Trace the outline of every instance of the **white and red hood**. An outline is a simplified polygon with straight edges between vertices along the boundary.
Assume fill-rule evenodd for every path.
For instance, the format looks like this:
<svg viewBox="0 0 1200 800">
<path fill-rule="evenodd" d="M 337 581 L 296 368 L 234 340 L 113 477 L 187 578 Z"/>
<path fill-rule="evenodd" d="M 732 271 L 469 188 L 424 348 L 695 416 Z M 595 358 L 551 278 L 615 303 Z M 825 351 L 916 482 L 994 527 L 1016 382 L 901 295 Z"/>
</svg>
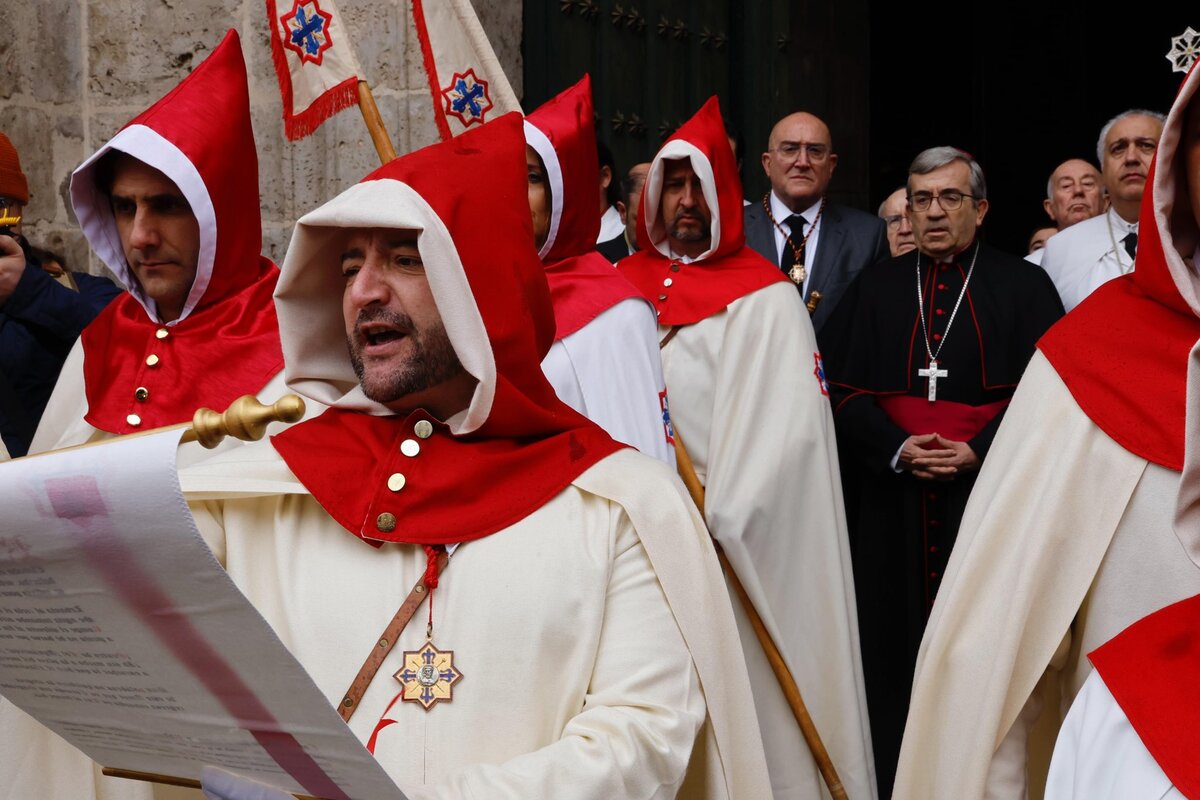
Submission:
<svg viewBox="0 0 1200 800">
<path fill-rule="evenodd" d="M 79 223 L 93 250 L 145 309 L 152 321 L 159 319 L 151 299 L 145 296 L 129 270 L 107 196 L 95 186 L 95 163 L 110 150 L 122 151 L 161 171 L 178 186 L 199 222 L 200 248 L 196 277 L 177 325 L 198 308 L 219 302 L 259 279 L 262 241 L 257 153 L 250 121 L 247 77 L 238 34 L 231 29 L 208 57 L 172 91 L 125 126 L 73 172 L 70 185 L 71 202 Z"/>
<path fill-rule="evenodd" d="M 129 291 L 109 305 L 82 333 L 88 423 L 104 431 L 121 434 L 189 420 L 198 406 L 224 410 L 238 396 L 258 393 L 283 366 L 272 294 L 279 270 L 262 255 L 256 146 L 251 127 L 246 70 L 237 33 L 231 29 L 211 54 L 178 86 L 121 130 L 73 173 L 70 188 L 73 208 L 91 247 Z M 108 197 L 95 187 L 95 161 L 111 150 L 123 151 L 166 174 L 182 191 L 199 223 L 200 243 L 196 275 L 180 318 L 164 325 L 127 265 Z"/>
<path fill-rule="evenodd" d="M 639 251 L 618 263 L 619 270 L 654 304 L 662 325 L 691 324 L 723 310 L 731 302 L 761 288 L 786 279 L 776 267 L 745 245 L 742 188 L 715 95 L 661 147 L 651 164 L 643 190 L 638 228 Z M 709 248 L 685 268 L 672 254 L 668 240 L 667 225 L 660 212 L 666 160 L 689 159 L 701 183 L 703 194 L 711 215 Z"/>
<path fill-rule="evenodd" d="M 544 164 L 551 197 L 550 227 L 547 238 L 539 251 L 550 288 L 555 316 L 556 339 L 562 339 L 579 330 L 601 313 L 622 300 L 640 295 L 635 287 L 615 270 L 610 262 L 594 249 L 600 223 L 598 194 L 599 172 L 590 77 L 586 73 L 581 80 L 527 116 L 524 125 L 526 143 L 537 152 Z"/>
<path fill-rule="evenodd" d="M 350 532 L 367 540 L 436 543 L 468 540 L 493 533 L 531 513 L 597 460 L 619 448 L 602 430 L 561 402 L 539 368 L 554 339 L 554 321 L 546 279 L 536 253 L 529 210 L 521 117 L 514 113 L 389 163 L 297 223 L 276 294 L 288 384 L 300 393 L 333 407 L 318 418 L 294 425 L 271 442 L 321 505 Z M 467 410 L 443 422 L 421 409 L 403 418 L 365 397 L 348 357 L 341 299 L 345 288 L 339 262 L 346 228 L 379 227 L 414 231 L 435 303 L 457 356 L 478 384 Z M 423 420 L 433 429 L 420 445 L 420 457 L 402 456 L 399 444 Z M 408 483 L 399 495 L 387 487 L 388 476 L 402 470 Z M 381 513 L 404 520 L 396 530 L 378 526 Z"/>
</svg>

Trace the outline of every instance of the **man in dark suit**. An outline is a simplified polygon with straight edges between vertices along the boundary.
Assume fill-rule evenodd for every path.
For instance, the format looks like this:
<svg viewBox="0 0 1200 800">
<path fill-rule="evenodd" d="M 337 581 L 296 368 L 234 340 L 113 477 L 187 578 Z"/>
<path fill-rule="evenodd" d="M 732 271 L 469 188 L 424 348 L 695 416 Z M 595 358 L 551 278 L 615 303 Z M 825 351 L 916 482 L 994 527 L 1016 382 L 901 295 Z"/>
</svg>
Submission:
<svg viewBox="0 0 1200 800">
<path fill-rule="evenodd" d="M 762 164 L 773 189 L 758 202 L 747 205 L 744 211 L 746 244 L 776 264 L 790 276 L 811 308 L 814 304 L 814 293 L 820 293 L 811 318 L 818 334 L 850 282 L 865 267 L 890 256 L 884 221 L 864 212 L 830 203 L 824 198 L 837 162 L 829 130 L 822 120 L 806 112 L 796 112 L 780 120 L 772 130 Z"/>
<path fill-rule="evenodd" d="M 615 237 L 597 244 L 596 249 L 614 264 L 637 250 L 636 238 L 637 234 L 637 219 L 639 212 L 642 189 L 650 167 L 648 162 L 635 164 L 620 182 L 620 189 L 623 202 L 618 203 L 624 224 L 622 232 Z"/>
</svg>

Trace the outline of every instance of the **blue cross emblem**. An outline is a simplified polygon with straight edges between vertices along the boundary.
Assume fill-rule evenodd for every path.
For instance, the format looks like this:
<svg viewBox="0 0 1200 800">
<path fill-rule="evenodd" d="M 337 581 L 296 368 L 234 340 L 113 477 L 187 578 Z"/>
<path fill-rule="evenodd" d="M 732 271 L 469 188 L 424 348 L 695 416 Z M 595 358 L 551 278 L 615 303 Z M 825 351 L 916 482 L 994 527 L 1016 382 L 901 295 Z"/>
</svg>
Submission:
<svg viewBox="0 0 1200 800">
<path fill-rule="evenodd" d="M 324 21 L 318 13 L 306 19 L 304 7 L 296 7 L 294 20 L 300 25 L 291 32 L 291 41 L 295 44 L 301 46 L 310 55 L 314 56 L 319 52 L 321 44 L 316 35 L 323 33 Z"/>
<path fill-rule="evenodd" d="M 310 62 L 320 66 L 322 61 L 324 51 L 332 46 L 330 27 L 333 20 L 333 15 L 321 9 L 317 0 L 295 0 L 293 7 L 280 18 L 286 35 L 283 41 L 284 46 L 298 55 L 302 62 Z"/>
<path fill-rule="evenodd" d="M 474 69 L 470 68 L 461 73 L 455 72 L 449 84 L 441 91 L 445 101 L 445 112 L 448 118 L 451 115 L 458 117 L 464 127 L 477 123 L 482 124 L 488 111 L 494 107 L 490 98 L 488 81 L 479 79 L 475 74 Z"/>
<path fill-rule="evenodd" d="M 478 99 L 484 95 L 483 87 L 479 84 L 472 84 L 469 89 L 465 80 L 459 79 L 454 86 L 458 96 L 451 104 L 455 111 L 460 113 L 468 109 L 471 116 L 479 116 L 483 113 Z"/>
</svg>

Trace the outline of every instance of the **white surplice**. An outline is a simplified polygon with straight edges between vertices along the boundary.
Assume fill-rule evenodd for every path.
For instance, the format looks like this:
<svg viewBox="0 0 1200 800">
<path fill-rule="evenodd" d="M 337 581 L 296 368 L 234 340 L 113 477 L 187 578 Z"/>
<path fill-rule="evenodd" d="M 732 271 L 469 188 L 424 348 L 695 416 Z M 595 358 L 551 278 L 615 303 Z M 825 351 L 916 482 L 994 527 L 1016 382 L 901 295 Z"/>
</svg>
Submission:
<svg viewBox="0 0 1200 800">
<path fill-rule="evenodd" d="M 1028 750 L 1049 742 L 1030 742 L 1030 732 L 1041 713 L 1051 714 L 1051 728 L 1056 730 L 1063 710 L 1044 707 L 1036 688 L 1043 679 L 1056 684 L 1066 708 L 1092 671 L 1085 655 L 1148 613 L 1200 592 L 1200 574 L 1172 530 L 1179 474 L 1134 455 L 1107 436 L 1080 409 L 1055 370 L 1039 350 L 1028 367 L 974 489 L 921 647 L 894 795 L 898 799 L 957 797 L 1025 798 Z"/>
<path fill-rule="evenodd" d="M 624 300 L 601 313 L 581 329 L 555 342 L 542 363 L 542 369 L 561 400 L 600 426 L 615 439 L 675 467 L 675 453 L 666 436 L 663 406 L 659 398 L 664 396 L 665 386 L 657 343 L 654 311 L 647 303 L 639 297 Z"/>
<path fill-rule="evenodd" d="M 726 310 L 679 330 L 661 353 L 674 422 L 706 491 L 706 518 L 710 531 L 724 550 L 784 656 L 850 797 L 874 797 L 874 781 L 852 576 L 831 409 L 824 387 L 812 326 L 791 283 L 775 283 L 731 302 Z M 776 799 L 824 797 L 823 782 L 754 633 L 734 597 Z"/>
</svg>

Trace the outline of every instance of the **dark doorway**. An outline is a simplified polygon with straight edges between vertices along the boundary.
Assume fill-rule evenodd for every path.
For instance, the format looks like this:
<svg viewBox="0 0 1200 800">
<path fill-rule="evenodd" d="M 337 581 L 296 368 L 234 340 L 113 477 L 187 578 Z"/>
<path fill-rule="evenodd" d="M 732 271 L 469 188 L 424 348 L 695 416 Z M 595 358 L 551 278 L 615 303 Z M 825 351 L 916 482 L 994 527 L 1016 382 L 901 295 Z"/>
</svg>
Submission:
<svg viewBox="0 0 1200 800">
<path fill-rule="evenodd" d="M 743 182 L 747 198 L 758 199 L 768 188 L 758 161 L 773 122 L 791 110 L 806 109 L 828 121 L 840 160 L 829 194 L 835 201 L 870 211 L 903 180 L 911 158 L 924 147 L 951 143 L 973 153 L 986 168 L 992 205 L 985 228 L 988 241 L 1010 252 L 1023 253 L 1028 234 L 1046 220 L 1041 205 L 1049 172 L 1070 156 L 1096 159 L 1096 138 L 1105 120 L 1131 106 L 1167 111 L 1181 79 L 1164 56 L 1189 23 L 1200 28 L 1200 14 L 1110 13 L 1093 3 L 904 3 L 687 0 L 531 0 L 524 4 L 524 104 L 530 110 L 590 71 L 596 96 L 597 134 L 614 150 L 619 172 L 653 155 L 663 138 L 715 93 L 725 114 L 744 140 Z"/>
</svg>

